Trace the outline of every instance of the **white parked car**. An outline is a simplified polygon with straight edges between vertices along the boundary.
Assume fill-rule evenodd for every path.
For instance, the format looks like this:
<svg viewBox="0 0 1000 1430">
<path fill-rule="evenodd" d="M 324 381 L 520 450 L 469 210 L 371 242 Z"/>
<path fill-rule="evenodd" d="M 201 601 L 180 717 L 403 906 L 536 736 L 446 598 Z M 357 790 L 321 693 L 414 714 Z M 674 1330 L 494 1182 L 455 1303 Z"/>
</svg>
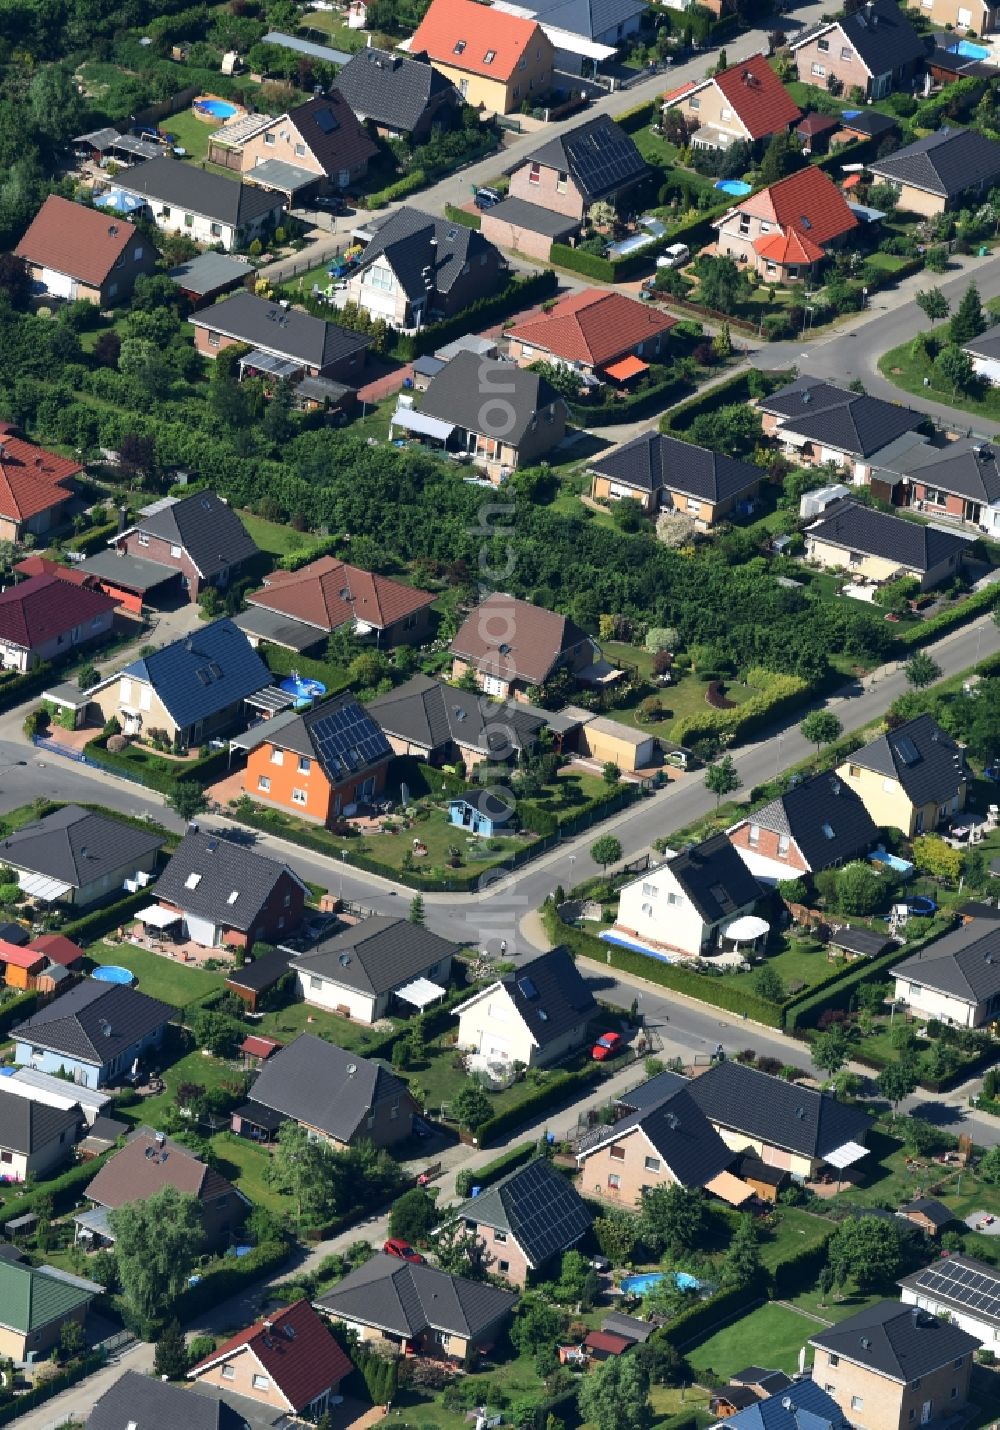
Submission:
<svg viewBox="0 0 1000 1430">
<path fill-rule="evenodd" d="M 689 246 L 678 243 L 669 246 L 656 260 L 656 268 L 678 268 L 689 262 L 691 256 Z"/>
</svg>

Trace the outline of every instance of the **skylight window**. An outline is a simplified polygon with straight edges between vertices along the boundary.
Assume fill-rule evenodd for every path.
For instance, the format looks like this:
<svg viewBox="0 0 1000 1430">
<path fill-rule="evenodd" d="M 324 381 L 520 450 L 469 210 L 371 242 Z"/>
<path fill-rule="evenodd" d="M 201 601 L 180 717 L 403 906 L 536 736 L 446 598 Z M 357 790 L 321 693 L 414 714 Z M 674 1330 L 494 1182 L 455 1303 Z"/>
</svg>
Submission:
<svg viewBox="0 0 1000 1430">
<path fill-rule="evenodd" d="M 806 231 L 810 231 L 812 228 L 811 220 L 806 216 L 802 214 L 800 221 L 801 221 L 801 225 Z"/>
<path fill-rule="evenodd" d="M 823 835 L 829 840 L 833 840 L 835 837 L 835 833 L 832 827 L 829 823 L 825 823 L 821 826 Z"/>
<path fill-rule="evenodd" d="M 453 51 L 454 54 L 461 55 L 465 52 L 467 42 L 463 39 L 456 42 Z"/>
<path fill-rule="evenodd" d="M 496 57 L 496 51 L 492 49 L 485 52 L 483 63 L 487 65 L 492 64 L 492 63 Z"/>
<path fill-rule="evenodd" d="M 228 895 L 227 902 L 229 905 L 233 905 L 239 898 L 239 890 L 234 890 Z"/>
<path fill-rule="evenodd" d="M 202 877 L 201 873 L 190 873 L 185 880 L 185 887 L 190 890 L 196 889 L 201 881 Z"/>
</svg>

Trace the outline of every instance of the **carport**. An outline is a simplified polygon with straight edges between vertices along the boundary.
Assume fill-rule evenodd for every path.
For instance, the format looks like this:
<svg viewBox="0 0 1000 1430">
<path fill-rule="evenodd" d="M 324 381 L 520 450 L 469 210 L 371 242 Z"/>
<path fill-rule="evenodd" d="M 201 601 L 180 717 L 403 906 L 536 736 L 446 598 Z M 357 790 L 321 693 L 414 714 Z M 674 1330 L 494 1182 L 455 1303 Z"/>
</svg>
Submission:
<svg viewBox="0 0 1000 1430">
<path fill-rule="evenodd" d="M 179 593 L 181 573 L 179 569 L 144 558 L 132 556 L 108 548 L 89 557 L 76 568 L 95 578 L 100 589 L 117 602 L 120 608 L 132 614 L 140 614 L 151 592 L 158 591 L 161 600 L 170 594 L 169 588 L 172 584 Z"/>
</svg>

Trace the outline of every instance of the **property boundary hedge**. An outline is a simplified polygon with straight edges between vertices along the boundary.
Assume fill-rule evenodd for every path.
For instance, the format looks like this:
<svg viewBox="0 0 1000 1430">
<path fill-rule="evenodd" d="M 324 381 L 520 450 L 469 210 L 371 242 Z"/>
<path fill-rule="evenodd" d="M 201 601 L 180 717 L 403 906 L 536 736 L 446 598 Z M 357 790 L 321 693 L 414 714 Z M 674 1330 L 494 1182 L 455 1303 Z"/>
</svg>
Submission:
<svg viewBox="0 0 1000 1430">
<path fill-rule="evenodd" d="M 141 889 L 120 899 L 105 905 L 69 922 L 60 929 L 61 933 L 84 946 L 114 929 L 140 909 L 150 898 L 149 889 Z"/>
<path fill-rule="evenodd" d="M 399 361 L 409 361 L 433 351 L 457 338 L 504 320 L 524 308 L 554 296 L 559 283 L 553 269 L 545 269 L 524 279 L 512 279 L 504 289 L 492 296 L 473 303 L 452 318 L 426 326 L 415 333 L 396 335 L 390 354 Z"/>
<path fill-rule="evenodd" d="M 528 1141 L 520 1144 L 510 1149 L 482 1168 L 472 1171 L 459 1172 L 459 1176 L 469 1179 L 470 1184 L 481 1187 L 488 1187 L 509 1173 L 525 1164 L 535 1157 L 537 1146 L 536 1142 Z"/>
<path fill-rule="evenodd" d="M 819 1272 L 826 1263 L 829 1241 L 837 1228 L 831 1225 L 828 1232 L 819 1244 L 804 1249 L 776 1265 L 772 1280 L 772 1294 L 775 1299 L 787 1298 L 815 1286 Z"/>
<path fill-rule="evenodd" d="M 688 380 L 672 376 L 663 382 L 649 386 L 616 401 L 591 406 L 570 402 L 569 408 L 572 419 L 582 426 L 600 426 L 618 423 L 624 420 L 638 420 L 646 407 L 662 410 L 663 405 L 676 401 L 682 394 L 691 390 L 692 385 Z"/>
<path fill-rule="evenodd" d="M 448 219 L 465 227 L 477 230 L 481 229 L 481 216 L 478 212 L 473 213 L 449 203 L 445 207 L 445 215 Z"/>
<path fill-rule="evenodd" d="M 632 134 L 650 124 L 657 110 L 657 101 L 651 100 L 642 103 L 630 110 L 625 111 L 616 117 L 615 123 L 628 134 Z"/>
<path fill-rule="evenodd" d="M 93 1352 L 65 1369 L 37 1384 L 31 1390 L 0 1406 L 0 1426 L 9 1424 L 18 1419 L 29 1410 L 38 1406 L 76 1384 L 104 1365 L 105 1359 L 103 1352 Z"/>
<path fill-rule="evenodd" d="M 895 964 L 912 955 L 918 945 L 893 948 L 879 957 L 851 965 L 836 978 L 830 979 L 814 988 L 787 1007 L 785 1018 L 785 1030 L 790 1033 L 814 1025 L 806 1020 L 813 1014 L 818 1016 L 828 1008 L 846 1008 L 854 991 L 861 983 L 869 981 Z M 940 930 L 933 935 L 939 936 Z"/>
<path fill-rule="evenodd" d="M 51 1199 L 53 1216 L 62 1215 L 76 1206 L 84 1188 L 113 1154 L 116 1149 L 112 1148 L 92 1159 L 74 1166 L 56 1177 L 49 1178 L 4 1207 L 2 1213 L 3 1221 L 7 1222 L 34 1211 L 39 1202 Z"/>
<path fill-rule="evenodd" d="M 3 1004 L 0 1010 L 0 1039 L 5 1039 L 14 1024 L 24 1020 L 35 1012 L 43 1000 L 43 995 L 36 990 L 30 990 Z"/>
<path fill-rule="evenodd" d="M 972 594 L 949 609 L 909 629 L 898 636 L 898 644 L 908 649 L 918 648 L 960 626 L 977 615 L 990 610 L 1000 602 L 1000 585 L 992 585 Z"/>
<path fill-rule="evenodd" d="M 763 688 L 748 700 L 729 709 L 722 710 L 708 706 L 676 721 L 673 730 L 674 739 L 684 746 L 699 738 L 730 732 L 735 736 L 744 737 L 798 705 L 813 692 L 810 683 L 801 677 L 752 669 L 747 672 L 748 683 L 766 682 Z"/>
<path fill-rule="evenodd" d="M 379 209 L 424 187 L 427 182 L 426 172 L 419 167 L 381 190 L 359 196 L 358 207 L 367 210 Z"/>
<path fill-rule="evenodd" d="M 63 550 L 89 555 L 104 547 L 115 535 L 117 531 L 117 522 L 113 522 L 91 528 L 66 540 L 63 544 Z"/>
<path fill-rule="evenodd" d="M 762 1301 L 761 1286 L 739 1287 L 722 1291 L 684 1312 L 660 1332 L 653 1333 L 679 1351 L 701 1337 L 705 1333 L 717 1329 L 722 1323 L 735 1319 L 741 1314 Z"/>
<path fill-rule="evenodd" d="M 292 1255 L 292 1247 L 285 1242 L 270 1241 L 262 1243 L 243 1258 L 224 1257 L 220 1263 L 208 1269 L 196 1285 L 189 1285 L 173 1303 L 172 1314 L 183 1324 L 198 1314 L 243 1291 L 246 1286 L 286 1264 Z"/>
<path fill-rule="evenodd" d="M 165 795 L 170 794 L 178 782 L 192 781 L 204 786 L 228 771 L 230 758 L 228 748 L 215 751 L 205 757 L 177 765 L 176 770 L 159 771 L 142 765 L 123 753 L 115 753 L 108 750 L 106 736 L 98 735 L 85 746 L 85 756 L 93 764 L 121 777 Z"/>
<path fill-rule="evenodd" d="M 539 1114 L 571 1097 L 581 1096 L 603 1077 L 599 1067 L 591 1066 L 576 1072 L 565 1071 L 558 1077 L 553 1077 L 539 1088 L 537 1092 L 516 1105 L 489 1118 L 472 1131 L 480 1148 L 504 1133 L 534 1119 Z"/>
<path fill-rule="evenodd" d="M 6 711 L 42 692 L 47 684 L 54 678 L 52 668 L 48 663 L 44 663 L 28 673 L 16 676 L 11 680 L 0 684 L 0 712 Z"/>
<path fill-rule="evenodd" d="M 724 381 L 678 405 L 665 415 L 661 423 L 661 430 L 681 436 L 690 426 L 696 418 L 706 412 L 714 412 L 720 405 L 729 405 L 752 400 L 749 388 L 750 370 L 735 373 Z M 772 373 L 753 369 L 757 374 L 757 381 L 763 380 L 767 385 L 768 391 L 775 391 L 791 379 L 791 370 Z"/>
</svg>

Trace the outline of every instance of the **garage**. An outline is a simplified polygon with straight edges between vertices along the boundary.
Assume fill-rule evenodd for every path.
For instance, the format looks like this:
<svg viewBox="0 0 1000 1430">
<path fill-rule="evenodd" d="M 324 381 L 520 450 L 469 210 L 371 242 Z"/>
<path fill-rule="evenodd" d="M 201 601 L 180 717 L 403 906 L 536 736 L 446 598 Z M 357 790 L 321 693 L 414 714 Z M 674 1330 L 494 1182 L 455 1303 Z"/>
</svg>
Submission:
<svg viewBox="0 0 1000 1430">
<path fill-rule="evenodd" d="M 210 948 L 215 946 L 217 931 L 216 926 L 209 920 L 189 914 L 185 918 L 185 926 L 188 938 L 202 947 Z"/>
<path fill-rule="evenodd" d="M 46 292 L 54 296 L 69 299 L 75 298 L 76 283 L 74 279 L 70 276 L 44 267 L 41 271 L 41 282 Z"/>
</svg>

